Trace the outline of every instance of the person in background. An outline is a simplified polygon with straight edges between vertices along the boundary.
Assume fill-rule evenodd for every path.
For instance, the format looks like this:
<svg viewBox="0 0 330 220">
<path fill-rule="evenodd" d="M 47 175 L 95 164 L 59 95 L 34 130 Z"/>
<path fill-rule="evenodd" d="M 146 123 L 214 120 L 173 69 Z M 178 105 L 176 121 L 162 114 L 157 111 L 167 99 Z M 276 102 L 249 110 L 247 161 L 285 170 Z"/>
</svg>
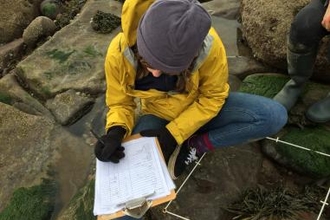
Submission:
<svg viewBox="0 0 330 220">
<path fill-rule="evenodd" d="M 101 161 L 118 163 L 125 156 L 124 149 L 121 145 L 122 140 L 129 135 L 139 133 L 143 136 L 158 138 L 171 178 L 176 179 L 190 163 L 194 161 L 205 152 L 253 141 L 276 134 L 287 122 L 287 113 L 285 108 L 274 100 L 260 96 L 249 94 L 229 91 L 227 58 L 222 41 L 211 24 L 211 17 L 197 0 L 158 0 L 154 1 L 138 0 L 126 0 L 123 6 L 122 21 L 122 32 L 115 36 L 109 46 L 105 60 L 106 92 L 106 103 L 109 109 L 106 118 L 106 132 L 96 144 L 95 149 L 95 155 Z M 137 120 L 135 112 L 137 99 L 140 100 L 141 115 Z M 121 219 L 131 219 L 126 216 Z"/>
<path fill-rule="evenodd" d="M 312 0 L 311 2 L 298 12 L 293 21 L 289 33 L 287 47 L 287 54 L 288 74 L 291 78 L 282 89 L 273 99 L 284 105 L 288 111 L 295 105 L 305 85 L 313 74 L 313 69 L 318 50 L 319 44 L 322 38 L 330 33 L 330 7 L 327 0 Z M 324 99 L 317 102 L 308 108 L 306 115 L 309 120 L 318 123 L 324 123 L 330 121 L 330 92 Z"/>
</svg>

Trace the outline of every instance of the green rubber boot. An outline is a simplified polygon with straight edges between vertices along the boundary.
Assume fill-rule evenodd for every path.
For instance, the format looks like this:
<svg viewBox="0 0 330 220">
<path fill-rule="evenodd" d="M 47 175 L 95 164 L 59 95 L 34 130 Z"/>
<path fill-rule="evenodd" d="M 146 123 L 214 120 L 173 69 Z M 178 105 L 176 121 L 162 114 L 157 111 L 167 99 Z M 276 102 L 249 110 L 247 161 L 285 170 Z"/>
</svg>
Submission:
<svg viewBox="0 0 330 220">
<path fill-rule="evenodd" d="M 298 99 L 306 83 L 313 74 L 313 70 L 314 64 L 316 57 L 316 49 L 307 47 L 303 45 L 299 45 L 295 46 L 289 43 L 288 48 L 287 54 L 288 74 L 291 78 L 285 85 L 282 89 L 273 99 L 277 101 L 283 105 L 288 111 L 294 106 Z"/>
<path fill-rule="evenodd" d="M 330 93 L 329 93 L 326 98 L 317 102 L 310 107 L 309 108 L 306 113 L 307 118 L 312 121 L 318 123 L 324 123 L 330 121 Z"/>
</svg>

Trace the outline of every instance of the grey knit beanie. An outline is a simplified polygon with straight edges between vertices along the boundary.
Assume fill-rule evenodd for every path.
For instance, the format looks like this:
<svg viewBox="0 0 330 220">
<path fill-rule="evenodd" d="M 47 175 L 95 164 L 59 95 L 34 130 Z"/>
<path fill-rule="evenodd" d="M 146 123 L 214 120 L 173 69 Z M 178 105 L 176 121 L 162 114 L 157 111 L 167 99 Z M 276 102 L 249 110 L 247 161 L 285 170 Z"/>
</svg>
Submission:
<svg viewBox="0 0 330 220">
<path fill-rule="evenodd" d="M 140 20 L 137 32 L 137 44 L 138 52 L 151 67 L 169 73 L 177 73 L 187 69 L 198 52 L 211 26 L 211 18 L 210 16 L 197 0 L 156 0 L 149 8 Z"/>
</svg>

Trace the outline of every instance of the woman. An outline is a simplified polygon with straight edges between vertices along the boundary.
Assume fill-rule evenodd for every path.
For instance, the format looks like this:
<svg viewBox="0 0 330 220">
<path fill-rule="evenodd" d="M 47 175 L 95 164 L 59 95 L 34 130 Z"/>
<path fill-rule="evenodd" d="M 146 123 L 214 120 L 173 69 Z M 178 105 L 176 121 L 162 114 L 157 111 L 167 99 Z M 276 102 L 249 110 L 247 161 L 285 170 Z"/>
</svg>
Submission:
<svg viewBox="0 0 330 220">
<path fill-rule="evenodd" d="M 104 144 L 98 142 L 95 149 L 96 157 L 102 161 L 109 161 L 117 163 L 124 157 L 124 150 L 121 146 L 122 139 L 132 134 L 139 133 L 143 136 L 157 136 L 171 175 L 173 179 L 177 178 L 185 169 L 187 165 L 198 158 L 202 153 L 218 148 L 236 145 L 263 138 L 276 133 L 284 126 L 287 120 L 287 114 L 285 108 L 273 100 L 263 97 L 249 94 L 229 92 L 227 60 L 224 47 L 217 33 L 211 26 L 211 18 L 205 9 L 195 0 L 158 0 L 154 2 L 142 0 L 127 0 L 123 6 L 122 23 L 122 31 L 112 41 L 109 47 L 105 62 L 106 81 L 107 83 L 106 102 L 109 109 L 106 120 L 106 128 L 107 134 L 102 137 Z M 141 117 L 135 122 L 136 98 L 141 101 Z"/>
</svg>

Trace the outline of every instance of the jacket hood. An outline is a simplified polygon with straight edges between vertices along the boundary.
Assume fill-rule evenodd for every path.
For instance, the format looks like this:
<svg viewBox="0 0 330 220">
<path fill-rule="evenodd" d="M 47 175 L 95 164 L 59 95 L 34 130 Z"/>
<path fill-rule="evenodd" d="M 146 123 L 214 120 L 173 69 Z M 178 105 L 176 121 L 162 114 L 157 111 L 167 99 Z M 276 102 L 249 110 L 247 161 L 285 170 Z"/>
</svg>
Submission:
<svg viewBox="0 0 330 220">
<path fill-rule="evenodd" d="M 136 44 L 137 34 L 137 30 L 140 19 L 145 12 L 148 8 L 154 1 L 155 0 L 126 0 L 123 5 L 121 19 L 121 24 L 123 33 L 128 42 L 128 46 L 130 47 Z"/>
</svg>

